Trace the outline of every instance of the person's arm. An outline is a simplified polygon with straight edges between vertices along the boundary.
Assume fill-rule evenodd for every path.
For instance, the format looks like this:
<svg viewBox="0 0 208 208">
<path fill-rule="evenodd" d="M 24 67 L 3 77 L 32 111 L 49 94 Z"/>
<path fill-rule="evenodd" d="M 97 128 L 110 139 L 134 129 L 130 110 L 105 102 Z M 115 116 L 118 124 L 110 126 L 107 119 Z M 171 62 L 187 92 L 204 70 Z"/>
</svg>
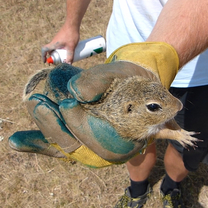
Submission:
<svg viewBox="0 0 208 208">
<path fill-rule="evenodd" d="M 197 55 L 203 51 L 208 47 L 208 28 L 207 24 L 208 16 L 208 0 L 169 0 L 165 5 L 152 32 L 147 40 L 147 41 L 151 41 L 158 42 L 158 41 L 165 42 L 171 45 L 175 48 L 177 52 L 179 57 L 180 67 L 181 67 Z"/>
<path fill-rule="evenodd" d="M 49 54 L 52 50 L 59 49 L 66 49 L 67 51 L 67 56 L 66 63 L 72 64 L 73 60 L 74 52 L 75 48 L 78 43 L 79 39 L 79 32 L 82 19 L 84 15 L 91 0 L 67 0 L 67 14 L 65 22 L 61 29 L 58 32 L 50 43 L 42 47 L 42 57 L 44 62 L 46 62 L 46 56 L 48 52 Z"/>
</svg>

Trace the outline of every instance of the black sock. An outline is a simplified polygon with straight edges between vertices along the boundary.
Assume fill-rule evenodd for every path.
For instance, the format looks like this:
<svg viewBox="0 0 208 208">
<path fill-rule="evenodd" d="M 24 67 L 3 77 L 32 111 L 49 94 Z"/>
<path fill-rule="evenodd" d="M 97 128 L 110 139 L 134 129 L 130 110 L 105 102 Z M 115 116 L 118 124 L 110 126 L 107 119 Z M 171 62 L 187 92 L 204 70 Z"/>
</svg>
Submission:
<svg viewBox="0 0 208 208">
<path fill-rule="evenodd" d="M 162 192 L 166 195 L 167 194 L 174 189 L 179 189 L 180 185 L 181 182 L 176 182 L 171 179 L 166 172 L 166 175 L 163 180 L 161 187 Z"/>
<path fill-rule="evenodd" d="M 130 190 L 131 194 L 132 199 L 133 198 L 137 198 L 138 196 L 142 196 L 147 191 L 147 187 L 149 183 L 147 179 L 143 181 L 134 181 L 130 180 L 131 182 Z"/>
</svg>

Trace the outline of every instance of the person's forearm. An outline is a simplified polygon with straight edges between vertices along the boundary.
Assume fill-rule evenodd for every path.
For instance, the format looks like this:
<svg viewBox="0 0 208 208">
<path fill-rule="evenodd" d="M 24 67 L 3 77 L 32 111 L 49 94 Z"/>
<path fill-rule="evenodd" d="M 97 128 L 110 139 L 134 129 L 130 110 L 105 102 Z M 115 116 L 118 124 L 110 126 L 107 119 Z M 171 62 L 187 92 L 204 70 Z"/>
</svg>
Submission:
<svg viewBox="0 0 208 208">
<path fill-rule="evenodd" d="M 168 43 L 173 46 L 176 50 L 178 54 L 180 63 L 180 67 L 181 67 L 197 55 L 203 51 L 208 47 L 208 27 L 207 23 L 208 17 L 208 0 L 169 0 L 164 7 L 152 32 L 147 40 L 148 41 L 160 41 Z"/>
<path fill-rule="evenodd" d="M 65 23 L 68 27 L 73 28 L 77 30 L 79 30 L 82 19 L 84 15 L 91 0 L 67 0 L 67 14 Z"/>
<path fill-rule="evenodd" d="M 82 19 L 85 13 L 90 2 L 90 0 L 67 0 L 67 13 L 65 22 L 57 34 L 56 34 L 51 42 L 42 47 L 41 52 L 43 61 L 45 64 L 47 54 L 56 49 L 66 49 L 67 51 L 67 57 L 65 61 L 70 64 L 73 62 L 74 52 L 74 51 L 79 40 L 80 27 Z"/>
</svg>

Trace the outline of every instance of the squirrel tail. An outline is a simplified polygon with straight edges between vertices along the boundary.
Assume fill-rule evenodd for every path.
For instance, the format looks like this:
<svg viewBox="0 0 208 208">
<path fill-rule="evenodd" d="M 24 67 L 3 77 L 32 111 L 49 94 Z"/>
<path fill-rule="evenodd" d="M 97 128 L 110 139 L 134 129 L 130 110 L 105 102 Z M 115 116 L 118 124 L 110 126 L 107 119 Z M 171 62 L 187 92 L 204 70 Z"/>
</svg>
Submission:
<svg viewBox="0 0 208 208">
<path fill-rule="evenodd" d="M 48 74 L 51 70 L 50 68 L 46 69 L 43 69 L 37 72 L 31 76 L 29 80 L 25 86 L 23 94 L 23 101 L 25 101 L 30 93 L 34 91 L 34 90 L 37 86 L 41 80 L 45 80 Z"/>
</svg>

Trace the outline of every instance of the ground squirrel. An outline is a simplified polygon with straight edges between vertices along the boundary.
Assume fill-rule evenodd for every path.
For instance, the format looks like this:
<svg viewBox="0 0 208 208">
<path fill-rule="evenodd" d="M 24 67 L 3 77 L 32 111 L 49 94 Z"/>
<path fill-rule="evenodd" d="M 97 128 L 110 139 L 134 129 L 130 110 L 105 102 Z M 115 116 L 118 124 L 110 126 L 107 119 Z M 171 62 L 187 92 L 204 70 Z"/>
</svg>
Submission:
<svg viewBox="0 0 208 208">
<path fill-rule="evenodd" d="M 180 128 L 178 124 L 175 122 L 174 117 L 182 108 L 182 104 L 178 99 L 171 95 L 167 89 L 163 87 L 161 83 L 141 76 L 132 76 L 124 79 L 118 78 L 114 79 L 111 85 L 98 102 L 96 102 L 85 104 L 81 104 L 83 108 L 91 114 L 97 117 L 102 118 L 110 122 L 111 124 L 123 138 L 129 138 L 136 143 L 139 140 L 152 138 L 157 139 L 170 139 L 177 140 L 181 145 L 185 147 L 188 145 L 195 146 L 194 142 L 199 140 L 191 136 L 196 132 L 188 132 Z M 45 94 L 50 97 L 53 101 L 57 102 L 57 99 L 65 99 L 71 96 L 66 87 L 68 79 L 72 76 L 72 72 L 68 71 L 65 69 L 58 69 L 64 71 L 64 81 L 62 80 L 60 84 L 62 86 L 61 92 L 59 87 L 51 88 L 52 77 L 51 75 L 57 70 L 45 69 L 40 71 L 30 78 L 24 90 L 24 97 L 31 93 L 38 84 L 41 79 L 46 79 Z M 79 70 L 75 70 L 75 74 L 80 72 L 80 68 Z M 58 77 L 62 73 L 57 73 Z"/>
</svg>

